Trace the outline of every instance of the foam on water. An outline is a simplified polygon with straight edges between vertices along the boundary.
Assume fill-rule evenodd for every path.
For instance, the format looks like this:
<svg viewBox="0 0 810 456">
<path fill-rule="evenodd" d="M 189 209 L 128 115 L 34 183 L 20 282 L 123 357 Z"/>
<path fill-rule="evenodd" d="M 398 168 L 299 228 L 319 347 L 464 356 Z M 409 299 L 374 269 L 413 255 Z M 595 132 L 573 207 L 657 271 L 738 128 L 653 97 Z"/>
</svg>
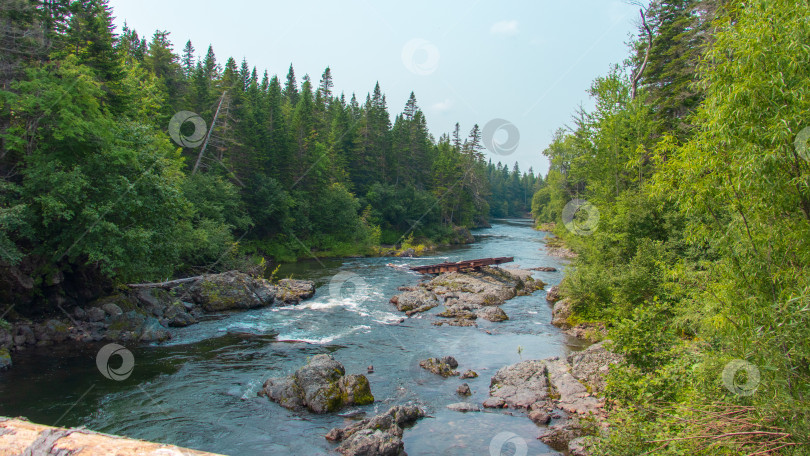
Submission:
<svg viewBox="0 0 810 456">
<path fill-rule="evenodd" d="M 345 331 L 332 334 L 318 338 L 307 337 L 309 331 L 298 332 L 300 333 L 280 334 L 276 337 L 278 341 L 295 341 L 321 345 L 330 343 L 341 338 L 348 336 L 356 332 L 363 330 L 366 332 L 372 328 L 366 325 L 358 325 Z M 304 334 L 303 336 L 299 336 L 298 334 Z"/>
</svg>

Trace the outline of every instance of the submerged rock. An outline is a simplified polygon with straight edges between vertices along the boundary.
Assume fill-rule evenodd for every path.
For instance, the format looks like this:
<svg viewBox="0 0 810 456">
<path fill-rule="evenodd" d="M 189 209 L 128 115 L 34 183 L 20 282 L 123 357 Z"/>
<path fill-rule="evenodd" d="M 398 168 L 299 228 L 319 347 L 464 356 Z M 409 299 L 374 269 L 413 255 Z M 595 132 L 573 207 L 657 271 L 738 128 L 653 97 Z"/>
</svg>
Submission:
<svg viewBox="0 0 810 456">
<path fill-rule="evenodd" d="M 425 412 L 417 406 L 394 406 L 384 413 L 358 422 L 343 428 L 334 428 L 327 433 L 325 437 L 330 441 L 343 442 L 337 447 L 337 451 L 345 455 L 386 456 L 400 456 L 405 455 L 403 441 L 402 443 L 403 428 L 413 423 L 417 420 L 425 416 Z"/>
<path fill-rule="evenodd" d="M 478 405 L 466 402 L 460 402 L 458 403 L 454 403 L 447 405 L 447 408 L 451 410 L 464 413 L 469 412 L 477 412 L 482 410 Z"/>
<path fill-rule="evenodd" d="M 371 404 L 374 400 L 367 378 L 363 375 L 346 375 L 343 365 L 327 354 L 320 354 L 315 356 L 304 366 L 288 377 L 271 378 L 267 380 L 259 394 L 265 396 L 287 408 L 294 409 L 306 408 L 315 413 L 325 413 L 340 410 L 343 406 Z"/>
</svg>

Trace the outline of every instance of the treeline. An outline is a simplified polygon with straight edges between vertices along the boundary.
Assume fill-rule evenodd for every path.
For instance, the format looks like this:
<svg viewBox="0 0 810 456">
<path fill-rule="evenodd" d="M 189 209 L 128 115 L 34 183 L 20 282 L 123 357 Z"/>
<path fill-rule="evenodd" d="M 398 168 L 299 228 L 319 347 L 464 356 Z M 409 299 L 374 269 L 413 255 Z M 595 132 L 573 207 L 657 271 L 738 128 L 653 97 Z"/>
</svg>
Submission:
<svg viewBox="0 0 810 456">
<path fill-rule="evenodd" d="M 590 91 L 596 108 L 576 114 L 573 128 L 560 131 L 545 153 L 552 163 L 545 184 L 533 197 L 533 213 L 539 222 L 557 222 L 556 232 L 580 254 L 562 284 L 562 291 L 575 309 L 571 323 L 606 322 L 615 349 L 626 355 L 629 366 L 612 371 L 607 390 L 613 421 L 609 436 L 601 438 L 595 454 L 623 455 L 742 454 L 808 454 L 810 450 L 810 325 L 810 165 L 805 127 L 810 126 L 810 3 L 802 1 L 655 0 L 646 11 L 645 20 L 652 35 L 651 45 L 643 25 L 627 62 L 594 81 Z M 565 228 L 561 215 L 571 199 L 585 199 L 599 210 L 579 211 Z"/>
<path fill-rule="evenodd" d="M 511 171 L 506 164 L 494 164 L 490 162 L 487 167 L 487 172 L 491 195 L 489 196 L 490 215 L 497 218 L 514 217 L 525 217 L 530 214 L 532 197 L 536 191 L 543 187 L 544 183 L 541 175 L 535 175 L 531 167 L 527 173 L 520 172 L 519 164 L 515 163 Z"/>
<path fill-rule="evenodd" d="M 305 74 L 299 83 L 292 64 L 283 79 L 231 58 L 219 61 L 210 45 L 200 59 L 190 41 L 178 53 L 164 30 L 145 38 L 126 26 L 117 36 L 107 0 L 8 0 L 0 6 L 3 51 L 0 55 L 0 269 L 2 273 L 0 299 L 9 302 L 39 301 L 55 304 L 81 296 L 82 290 L 65 291 L 65 285 L 160 279 L 183 273 L 239 267 L 249 252 L 283 261 L 313 255 L 368 254 L 380 245 L 414 241 L 453 242 L 458 229 L 485 225 L 490 212 L 490 171 L 483 157 L 481 132 L 476 124 L 466 136 L 459 128 L 435 140 L 428 131 L 425 118 L 413 93 L 393 120 L 379 84 L 364 99 L 335 92 L 331 69 L 326 68 L 317 82 Z M 520 196 L 537 178 L 512 174 L 507 178 L 520 180 L 521 191 L 509 183 L 509 202 L 495 213 L 516 214 L 525 208 L 525 197 Z M 169 131 L 170 120 L 181 110 L 199 114 L 205 126 L 184 122 L 176 132 Z"/>
</svg>

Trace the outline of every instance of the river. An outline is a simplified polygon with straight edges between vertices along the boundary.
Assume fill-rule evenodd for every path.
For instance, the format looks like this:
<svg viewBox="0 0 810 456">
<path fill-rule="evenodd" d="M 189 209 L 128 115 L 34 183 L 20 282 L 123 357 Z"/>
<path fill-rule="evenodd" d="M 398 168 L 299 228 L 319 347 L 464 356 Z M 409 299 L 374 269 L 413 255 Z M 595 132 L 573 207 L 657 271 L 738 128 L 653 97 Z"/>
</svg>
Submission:
<svg viewBox="0 0 810 456">
<path fill-rule="evenodd" d="M 349 418 L 290 411 L 256 395 L 266 377 L 286 375 L 305 364 L 308 356 L 329 352 L 352 373 L 366 374 L 377 402 L 357 409 L 370 416 L 411 400 L 424 406 L 430 415 L 404 432 L 405 450 L 411 455 L 488 455 L 495 436 L 523 439 L 529 456 L 555 452 L 536 439 L 540 429 L 519 412 L 499 411 L 464 413 L 449 411 L 445 405 L 464 400 L 454 392 L 463 380 L 438 377 L 417 367 L 420 359 L 451 354 L 459 361 L 459 371 L 474 369 L 480 377 L 466 380 L 474 393 L 468 400 L 479 404 L 488 397 L 489 380 L 500 367 L 527 359 L 566 355 L 577 344 L 550 324 L 551 312 L 543 291 L 508 301 L 501 307 L 511 319 L 497 324 L 479 320 L 477 327 L 432 326 L 435 317 L 427 315 L 398 322 L 403 316 L 388 301 L 399 286 L 418 284 L 420 275 L 389 267 L 386 263 L 417 265 L 486 257 L 512 256 L 521 267 L 552 266 L 562 269 L 564 262 L 546 255 L 542 245 L 546 234 L 533 230 L 529 220 L 500 220 L 490 229 L 475 230 L 476 244 L 443 250 L 428 257 L 413 259 L 369 258 L 309 261 L 282 266 L 278 276 L 316 281 L 317 295 L 297 306 L 267 308 L 226 315 L 174 331 L 172 340 L 161 345 L 130 347 L 136 361 L 131 377 L 119 382 L 102 377 L 94 362 L 98 346 L 79 351 L 48 347 L 15 354 L 15 367 L 0 375 L 0 416 L 23 416 L 37 423 L 62 426 L 83 426 L 97 431 L 232 455 L 332 455 L 334 446 L 322 437 L 333 427 L 349 424 Z M 534 276 L 552 285 L 560 282 L 562 272 L 535 272 Z M 518 448 L 505 444 L 503 454 L 511 454 Z M 374 365 L 375 373 L 366 373 L 367 365 Z"/>
</svg>

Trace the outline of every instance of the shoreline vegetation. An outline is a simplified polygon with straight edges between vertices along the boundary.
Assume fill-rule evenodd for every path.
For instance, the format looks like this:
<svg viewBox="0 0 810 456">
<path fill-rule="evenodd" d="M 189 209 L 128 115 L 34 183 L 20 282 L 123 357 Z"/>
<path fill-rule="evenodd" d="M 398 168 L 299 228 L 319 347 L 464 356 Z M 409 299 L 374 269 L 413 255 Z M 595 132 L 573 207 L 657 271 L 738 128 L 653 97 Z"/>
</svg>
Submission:
<svg viewBox="0 0 810 456">
<path fill-rule="evenodd" d="M 646 23 L 630 46 L 627 62 L 594 81 L 590 91 L 595 108 L 577 112 L 571 128 L 559 130 L 545 153 L 551 164 L 544 187 L 533 195 L 532 210 L 538 229 L 552 233 L 549 252 L 572 258 L 559 287 L 548 291 L 556 325 L 581 338 L 611 341 L 606 345 L 626 362 L 608 373 L 603 395 L 608 413 L 608 431 L 595 433 L 588 450 L 595 455 L 810 455 L 810 327 L 807 323 L 810 293 L 810 157 L 807 153 L 809 67 L 797 63 L 810 60 L 810 22 L 796 19 L 810 14 L 809 4 L 779 0 L 749 1 L 655 1 L 643 12 Z"/>
<path fill-rule="evenodd" d="M 0 10 L 0 21 L 20 37 L 6 44 L 0 76 L 0 291 L 0 314 L 12 319 L 82 306 L 126 283 L 153 282 L 211 272 L 261 269 L 268 262 L 288 262 L 303 258 L 385 254 L 381 246 L 417 253 L 442 245 L 467 242 L 469 229 L 488 225 L 488 218 L 522 216 L 530 211 L 530 197 L 544 182 L 534 171 L 485 160 L 483 134 L 479 126 L 456 127 L 437 138 L 428 131 L 426 117 L 412 92 L 399 112 L 393 112 L 379 83 L 367 94 L 339 92 L 330 67 L 318 75 L 297 75 L 292 64 L 278 75 L 214 53 L 213 44 L 197 51 L 191 42 L 175 43 L 167 30 L 143 36 L 125 25 L 119 32 L 113 24 L 114 13 L 106 0 L 70 0 L 56 3 L 13 0 Z"/>
</svg>

